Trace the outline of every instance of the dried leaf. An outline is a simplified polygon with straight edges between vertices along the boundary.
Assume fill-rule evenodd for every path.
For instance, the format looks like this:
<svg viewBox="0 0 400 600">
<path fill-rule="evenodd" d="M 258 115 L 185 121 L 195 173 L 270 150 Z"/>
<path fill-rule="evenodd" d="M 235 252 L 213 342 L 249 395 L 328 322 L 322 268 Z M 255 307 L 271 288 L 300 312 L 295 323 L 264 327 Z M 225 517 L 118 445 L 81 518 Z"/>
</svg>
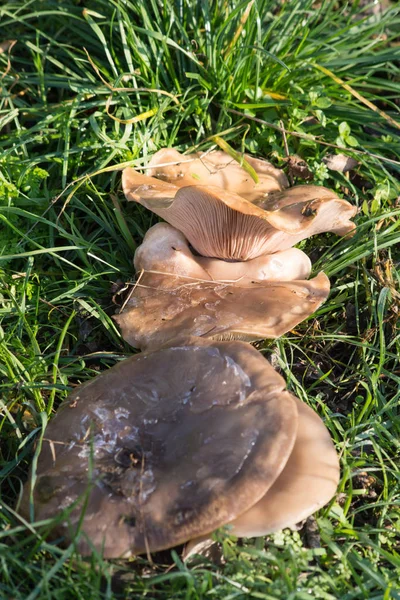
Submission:
<svg viewBox="0 0 400 600">
<path fill-rule="evenodd" d="M 5 40 L 2 42 L 0 42 L 0 54 L 2 54 L 8 52 L 17 41 L 18 40 Z"/>
<path fill-rule="evenodd" d="M 328 169 L 345 173 L 355 168 L 359 164 L 355 159 L 350 157 L 343 154 L 337 154 L 335 155 L 327 155 L 323 160 Z"/>
<path fill-rule="evenodd" d="M 302 158 L 296 155 L 292 155 L 287 158 L 287 162 L 289 173 L 294 177 L 296 177 L 306 181 L 313 180 L 314 176 L 307 164 Z"/>
</svg>

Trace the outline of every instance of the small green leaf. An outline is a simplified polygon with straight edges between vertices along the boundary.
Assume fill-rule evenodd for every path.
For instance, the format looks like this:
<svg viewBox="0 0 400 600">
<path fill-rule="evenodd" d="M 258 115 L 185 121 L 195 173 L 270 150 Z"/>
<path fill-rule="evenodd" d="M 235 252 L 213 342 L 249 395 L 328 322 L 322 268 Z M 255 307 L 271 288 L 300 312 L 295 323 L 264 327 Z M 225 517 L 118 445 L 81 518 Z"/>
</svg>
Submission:
<svg viewBox="0 0 400 600">
<path fill-rule="evenodd" d="M 374 198 L 371 203 L 371 214 L 373 215 L 377 213 L 380 207 L 380 203 L 378 199 L 376 198 Z"/>
<path fill-rule="evenodd" d="M 339 126 L 339 130 L 340 136 L 344 139 L 345 139 L 350 135 L 351 131 L 351 129 L 347 122 L 341 122 Z"/>
<path fill-rule="evenodd" d="M 326 96 L 322 96 L 322 97 L 317 98 L 314 103 L 319 108 L 324 109 L 329 108 L 332 104 L 331 100 L 327 97 Z"/>
<path fill-rule="evenodd" d="M 341 137 L 337 137 L 335 141 L 335 144 L 341 148 L 345 148 L 346 146 L 346 144 L 343 138 Z"/>
<path fill-rule="evenodd" d="M 357 147 L 358 145 L 358 141 L 354 136 L 350 135 L 345 138 L 348 145 L 352 147 Z"/>
</svg>

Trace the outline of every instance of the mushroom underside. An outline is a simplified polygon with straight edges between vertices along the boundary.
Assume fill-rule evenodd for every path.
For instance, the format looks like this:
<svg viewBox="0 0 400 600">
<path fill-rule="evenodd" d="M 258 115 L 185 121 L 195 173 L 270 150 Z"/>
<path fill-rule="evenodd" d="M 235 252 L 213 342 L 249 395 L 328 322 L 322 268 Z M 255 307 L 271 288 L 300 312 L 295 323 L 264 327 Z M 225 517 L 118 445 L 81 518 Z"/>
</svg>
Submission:
<svg viewBox="0 0 400 600">
<path fill-rule="evenodd" d="M 179 188 L 170 184 L 142 175 L 127 167 L 123 172 L 122 180 L 124 192 L 128 200 L 137 201 L 182 232 L 193 247 L 201 256 L 215 258 L 233 260 L 250 260 L 266 254 L 287 249 L 304 239 L 319 233 L 329 231 L 342 235 L 349 233 L 354 229 L 354 225 L 349 219 L 354 216 L 355 208 L 332 192 L 328 196 L 326 188 L 314 186 L 300 186 L 304 188 L 313 188 L 312 193 L 303 188 L 301 201 L 284 201 L 284 191 L 268 211 L 236 194 L 217 187 L 195 185 Z"/>
</svg>

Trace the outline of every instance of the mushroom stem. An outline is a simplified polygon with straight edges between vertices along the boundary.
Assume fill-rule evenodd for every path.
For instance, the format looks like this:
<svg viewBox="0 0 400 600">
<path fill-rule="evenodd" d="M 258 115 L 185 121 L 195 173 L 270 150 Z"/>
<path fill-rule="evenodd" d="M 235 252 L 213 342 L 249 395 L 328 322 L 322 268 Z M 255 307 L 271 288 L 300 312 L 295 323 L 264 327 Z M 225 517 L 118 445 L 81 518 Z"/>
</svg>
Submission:
<svg viewBox="0 0 400 600">
<path fill-rule="evenodd" d="M 311 271 L 311 261 L 305 253 L 297 249 L 291 249 L 245 261 L 228 261 L 197 256 L 193 254 L 186 239 L 182 233 L 167 223 L 158 223 L 147 231 L 142 243 L 135 252 L 134 263 L 136 271 L 152 271 L 189 277 L 205 281 L 210 280 L 230 283 L 240 285 L 254 281 L 285 281 L 307 279 Z"/>
</svg>

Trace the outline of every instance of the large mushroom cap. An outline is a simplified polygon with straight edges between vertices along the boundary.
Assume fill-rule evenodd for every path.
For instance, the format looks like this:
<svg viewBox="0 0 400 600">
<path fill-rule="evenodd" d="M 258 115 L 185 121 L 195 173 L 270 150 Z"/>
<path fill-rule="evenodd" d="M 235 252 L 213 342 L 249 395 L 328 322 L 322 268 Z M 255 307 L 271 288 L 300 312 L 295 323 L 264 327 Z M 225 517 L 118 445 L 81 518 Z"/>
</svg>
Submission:
<svg viewBox="0 0 400 600">
<path fill-rule="evenodd" d="M 186 336 L 191 335 L 216 339 L 241 339 L 247 341 L 281 336 L 313 313 L 327 298 L 329 291 L 329 280 L 323 272 L 311 280 L 282 282 L 257 281 L 240 284 L 201 281 L 159 273 L 145 272 L 140 278 L 123 312 L 113 317 L 119 325 L 124 339 L 133 346 L 145 350 L 159 347 L 182 335 Z"/>
<path fill-rule="evenodd" d="M 211 531 L 234 519 L 248 509 L 263 496 L 282 471 L 292 450 L 297 431 L 297 406 L 291 395 L 284 390 L 284 381 L 255 349 L 245 343 L 233 342 L 212 343 L 194 339 L 181 341 L 181 345 L 131 357 L 85 384 L 76 388 L 47 427 L 38 463 L 33 494 L 36 520 L 54 517 L 69 506 L 69 515 L 60 520 L 54 535 L 71 539 L 79 528 L 78 550 L 86 555 L 94 548 L 106 557 L 120 557 L 168 548 Z M 30 488 L 26 486 L 21 511 L 28 516 Z"/>
<path fill-rule="evenodd" d="M 218 259 L 195 256 L 192 252 L 186 239 L 182 233 L 167 223 L 158 223 L 149 229 L 146 233 L 142 243 L 136 250 L 134 261 L 136 271 L 151 271 L 161 273 L 173 274 L 202 280 L 227 281 L 241 285 L 253 280 L 284 281 L 307 279 L 311 271 L 311 261 L 305 253 L 298 249 L 293 248 L 272 254 L 259 257 L 251 260 L 230 262 Z"/>
<path fill-rule="evenodd" d="M 258 184 L 254 181 L 246 170 L 236 161 L 226 153 L 221 151 L 214 151 L 207 153 L 196 153 L 184 155 L 171 148 L 165 148 L 154 154 L 148 166 L 152 168 L 146 170 L 149 176 L 158 178 L 181 187 L 195 185 L 210 185 L 219 187 L 228 191 L 233 191 L 249 201 L 253 201 L 263 198 L 271 192 L 279 191 L 288 186 L 287 178 L 283 171 L 276 168 L 268 161 L 254 158 L 247 154 L 243 156 L 258 175 Z"/>
<path fill-rule="evenodd" d="M 123 189 L 127 199 L 139 202 L 182 232 L 190 243 L 202 256 L 234 260 L 249 260 L 265 254 L 287 249 L 311 235 L 324 231 L 347 232 L 355 227 L 348 219 L 354 215 L 355 208 L 345 201 L 339 199 L 332 191 L 328 198 L 325 190 L 321 198 L 315 185 L 311 195 L 307 192 L 308 186 L 303 186 L 303 200 L 296 202 L 290 200 L 286 202 L 281 195 L 268 203 L 272 207 L 267 209 L 247 201 L 236 193 L 216 187 L 195 185 L 179 188 L 171 184 L 138 173 L 130 168 L 123 170 L 122 181 Z"/>
<path fill-rule="evenodd" d="M 298 432 L 293 450 L 283 471 L 272 486 L 261 500 L 245 513 L 231 523 L 233 534 L 242 537 L 261 536 L 294 525 L 312 514 L 331 500 L 336 491 L 340 476 L 339 459 L 327 429 L 318 415 L 309 407 L 298 399 L 293 397 L 297 404 L 298 412 Z"/>
</svg>

